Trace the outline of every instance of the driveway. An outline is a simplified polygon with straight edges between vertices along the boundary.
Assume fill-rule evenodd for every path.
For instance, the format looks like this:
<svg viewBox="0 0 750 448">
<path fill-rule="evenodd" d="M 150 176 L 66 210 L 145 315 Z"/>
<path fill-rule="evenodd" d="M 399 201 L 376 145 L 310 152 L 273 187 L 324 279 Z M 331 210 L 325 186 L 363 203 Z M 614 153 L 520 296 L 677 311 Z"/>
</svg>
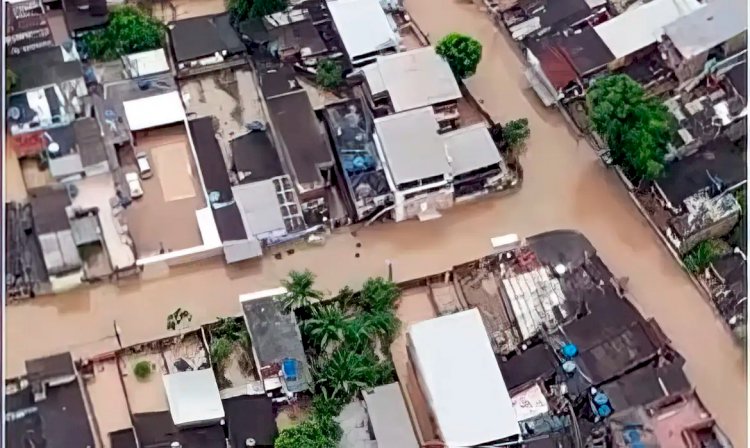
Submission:
<svg viewBox="0 0 750 448">
<path fill-rule="evenodd" d="M 359 231 L 355 237 L 348 233 L 335 234 L 323 247 L 297 249 L 295 254 L 276 259 L 271 254 L 262 260 L 228 267 L 218 258 L 170 270 L 160 277 L 119 286 L 107 285 L 53 297 L 40 298 L 7 308 L 7 376 L 22 373 L 23 360 L 69 349 L 112 336 L 113 320 L 117 321 L 125 345 L 165 335 L 166 315 L 179 307 L 190 310 L 195 325 L 226 315 L 240 315 L 238 294 L 276 286 L 289 270 L 308 268 L 319 275 L 318 285 L 334 292 L 345 284 L 358 285 L 369 275 L 386 275 L 386 260 L 392 261 L 396 281 L 434 273 L 490 253 L 490 237 L 513 232 L 525 236 L 556 229 L 577 229 L 587 236 L 615 275 L 630 276 L 629 288 L 643 314 L 654 317 L 687 361 L 686 371 L 705 404 L 737 446 L 746 446 L 745 364 L 742 354 L 710 308 L 646 223 L 613 173 L 604 168 L 584 141 L 576 140 L 557 111 L 545 109 L 524 82 L 522 67 L 511 45 L 475 5 L 447 0 L 406 0 L 411 15 L 433 39 L 451 31 L 467 32 L 480 39 L 485 47 L 478 73 L 466 83 L 499 122 L 524 116 L 529 119 L 532 135 L 523 161 L 526 181 L 520 191 L 512 196 L 484 200 L 452 208 L 436 221 L 376 225 Z M 38 329 L 29 337 L 30 327 Z"/>
</svg>

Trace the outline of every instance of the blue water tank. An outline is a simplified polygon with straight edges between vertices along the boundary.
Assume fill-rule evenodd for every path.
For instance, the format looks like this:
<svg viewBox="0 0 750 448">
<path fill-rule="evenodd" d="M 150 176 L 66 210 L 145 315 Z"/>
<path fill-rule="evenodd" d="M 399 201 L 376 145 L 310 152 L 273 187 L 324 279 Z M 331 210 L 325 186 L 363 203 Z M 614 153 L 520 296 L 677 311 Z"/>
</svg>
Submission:
<svg viewBox="0 0 750 448">
<path fill-rule="evenodd" d="M 599 406 L 597 409 L 597 414 L 602 417 L 607 417 L 612 414 L 612 409 L 609 405 L 605 404 L 606 405 Z"/>
<path fill-rule="evenodd" d="M 578 353 L 578 350 L 576 345 L 571 343 L 568 343 L 562 347 L 561 351 L 563 355 L 566 359 L 571 359 L 575 357 Z"/>
</svg>

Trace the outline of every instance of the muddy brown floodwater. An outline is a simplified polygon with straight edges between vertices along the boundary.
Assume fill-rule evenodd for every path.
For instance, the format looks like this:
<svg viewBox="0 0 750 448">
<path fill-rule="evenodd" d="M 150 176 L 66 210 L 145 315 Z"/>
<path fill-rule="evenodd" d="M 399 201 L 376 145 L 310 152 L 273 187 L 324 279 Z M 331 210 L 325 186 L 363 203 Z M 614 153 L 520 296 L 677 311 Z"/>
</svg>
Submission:
<svg viewBox="0 0 750 448">
<path fill-rule="evenodd" d="M 643 314 L 655 317 L 674 345 L 687 359 L 686 370 L 701 398 L 737 446 L 746 446 L 746 387 L 743 354 L 633 205 L 615 175 L 602 166 L 587 143 L 574 139 L 557 111 L 544 109 L 524 81 L 522 67 L 513 45 L 474 4 L 446 0 L 406 0 L 407 8 L 420 26 L 434 39 L 451 31 L 466 32 L 483 41 L 483 59 L 475 76 L 466 82 L 497 122 L 527 116 L 532 133 L 524 159 L 525 183 L 519 193 L 503 198 L 495 198 L 456 207 L 435 221 L 378 225 L 358 231 L 356 237 L 346 233 L 336 234 L 322 248 L 298 249 L 294 255 L 228 267 L 218 259 L 171 270 L 160 277 L 121 286 L 105 285 L 93 289 L 37 299 L 7 309 L 7 366 L 9 375 L 22 373 L 25 359 L 69 349 L 78 354 L 89 354 L 115 347 L 113 323 L 116 319 L 125 345 L 165 335 L 165 316 L 179 306 L 192 312 L 196 324 L 239 312 L 238 294 L 279 285 L 277 281 L 293 268 L 309 268 L 316 273 L 322 289 L 335 290 L 345 284 L 357 284 L 370 275 L 386 275 L 386 259 L 393 263 L 395 281 L 437 272 L 489 253 L 489 237 L 513 232 L 524 236 L 555 229 L 576 229 L 586 234 L 615 274 L 630 276 L 629 288 Z"/>
</svg>

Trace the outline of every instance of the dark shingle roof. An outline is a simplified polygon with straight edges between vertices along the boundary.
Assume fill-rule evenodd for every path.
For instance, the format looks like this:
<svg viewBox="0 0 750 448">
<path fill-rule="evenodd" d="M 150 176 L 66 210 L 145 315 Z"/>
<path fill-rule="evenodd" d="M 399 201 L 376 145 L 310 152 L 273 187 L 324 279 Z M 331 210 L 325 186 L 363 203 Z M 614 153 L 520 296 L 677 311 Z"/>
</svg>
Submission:
<svg viewBox="0 0 750 448">
<path fill-rule="evenodd" d="M 734 185 L 746 178 L 746 151 L 734 144 L 727 137 L 720 137 L 715 140 L 708 142 L 697 153 L 667 165 L 664 176 L 656 181 L 659 186 L 674 207 L 680 207 L 685 199 L 704 189 L 712 187 L 713 183 L 708 175 L 720 179 L 728 187 Z"/>
<path fill-rule="evenodd" d="M 63 0 L 63 8 L 65 15 L 65 19 L 68 29 L 73 32 L 88 30 L 105 25 L 108 21 L 109 17 L 106 2 L 106 0 Z"/>
<path fill-rule="evenodd" d="M 32 214 L 35 229 L 38 235 L 65 230 L 70 228 L 69 222 L 65 208 L 71 204 L 71 202 L 66 188 L 44 187 L 30 191 L 30 202 L 32 209 Z"/>
<path fill-rule="evenodd" d="M 235 171 L 249 172 L 251 174 L 241 180 L 243 183 L 264 180 L 284 174 L 280 159 L 276 150 L 268 137 L 267 133 L 263 131 L 257 131 L 248 133 L 234 139 L 230 143 Z"/>
<path fill-rule="evenodd" d="M 225 14 L 210 15 L 175 21 L 170 23 L 169 28 L 170 39 L 176 61 L 183 62 L 213 55 L 218 52 L 227 51 L 228 55 L 236 54 L 245 51 L 244 45 L 230 23 L 229 15 Z"/>
<path fill-rule="evenodd" d="M 222 400 L 225 411 L 229 436 L 234 447 L 243 447 L 247 439 L 251 438 L 256 441 L 256 446 L 265 446 L 269 447 L 273 445 L 273 441 L 277 433 L 277 427 L 271 399 L 263 395 L 257 396 L 245 395 Z"/>
<path fill-rule="evenodd" d="M 31 53 L 18 56 L 8 57 L 7 65 L 17 76 L 17 81 L 12 91 L 19 92 L 84 77 L 80 60 L 65 62 L 61 47 L 53 47 L 39 50 Z M 40 67 L 44 67 L 43 71 Z"/>
</svg>

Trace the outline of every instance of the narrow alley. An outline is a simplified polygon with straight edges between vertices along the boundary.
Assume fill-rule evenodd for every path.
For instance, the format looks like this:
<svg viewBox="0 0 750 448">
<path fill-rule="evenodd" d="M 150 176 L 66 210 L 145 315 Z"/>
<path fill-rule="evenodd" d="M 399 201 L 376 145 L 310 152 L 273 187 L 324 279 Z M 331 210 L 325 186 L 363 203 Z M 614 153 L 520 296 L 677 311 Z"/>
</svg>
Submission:
<svg viewBox="0 0 750 448">
<path fill-rule="evenodd" d="M 497 122 L 524 117 L 530 119 L 531 137 L 523 159 L 525 182 L 519 193 L 454 207 L 439 220 L 375 225 L 358 231 L 355 236 L 345 232 L 329 238 L 324 247 L 301 249 L 278 260 L 272 257 L 239 266 L 225 266 L 222 258 L 200 262 L 119 286 L 109 284 L 56 296 L 35 299 L 7 308 L 7 376 L 21 374 L 24 360 L 71 349 L 78 356 L 112 350 L 118 345 L 113 333 L 116 320 L 123 346 L 166 335 L 166 316 L 179 306 L 192 312 L 195 325 L 226 315 L 240 313 L 238 294 L 276 286 L 289 270 L 309 268 L 317 274 L 320 287 L 333 292 L 347 284 L 356 286 L 368 276 L 387 274 L 387 261 L 391 261 L 396 281 L 438 272 L 459 263 L 486 255 L 491 250 L 489 238 L 510 232 L 525 236 L 555 229 L 577 229 L 587 236 L 616 275 L 628 275 L 630 291 L 644 315 L 655 317 L 676 348 L 687 359 L 686 372 L 709 410 L 737 447 L 747 445 L 745 361 L 741 352 L 710 308 L 643 219 L 612 171 L 606 170 L 584 140 L 577 141 L 556 109 L 545 109 L 527 85 L 515 45 L 500 32 L 474 3 L 455 0 L 406 0 L 406 6 L 415 21 L 434 40 L 451 31 L 465 32 L 480 40 L 485 46 L 477 74 L 465 83 Z"/>
</svg>

